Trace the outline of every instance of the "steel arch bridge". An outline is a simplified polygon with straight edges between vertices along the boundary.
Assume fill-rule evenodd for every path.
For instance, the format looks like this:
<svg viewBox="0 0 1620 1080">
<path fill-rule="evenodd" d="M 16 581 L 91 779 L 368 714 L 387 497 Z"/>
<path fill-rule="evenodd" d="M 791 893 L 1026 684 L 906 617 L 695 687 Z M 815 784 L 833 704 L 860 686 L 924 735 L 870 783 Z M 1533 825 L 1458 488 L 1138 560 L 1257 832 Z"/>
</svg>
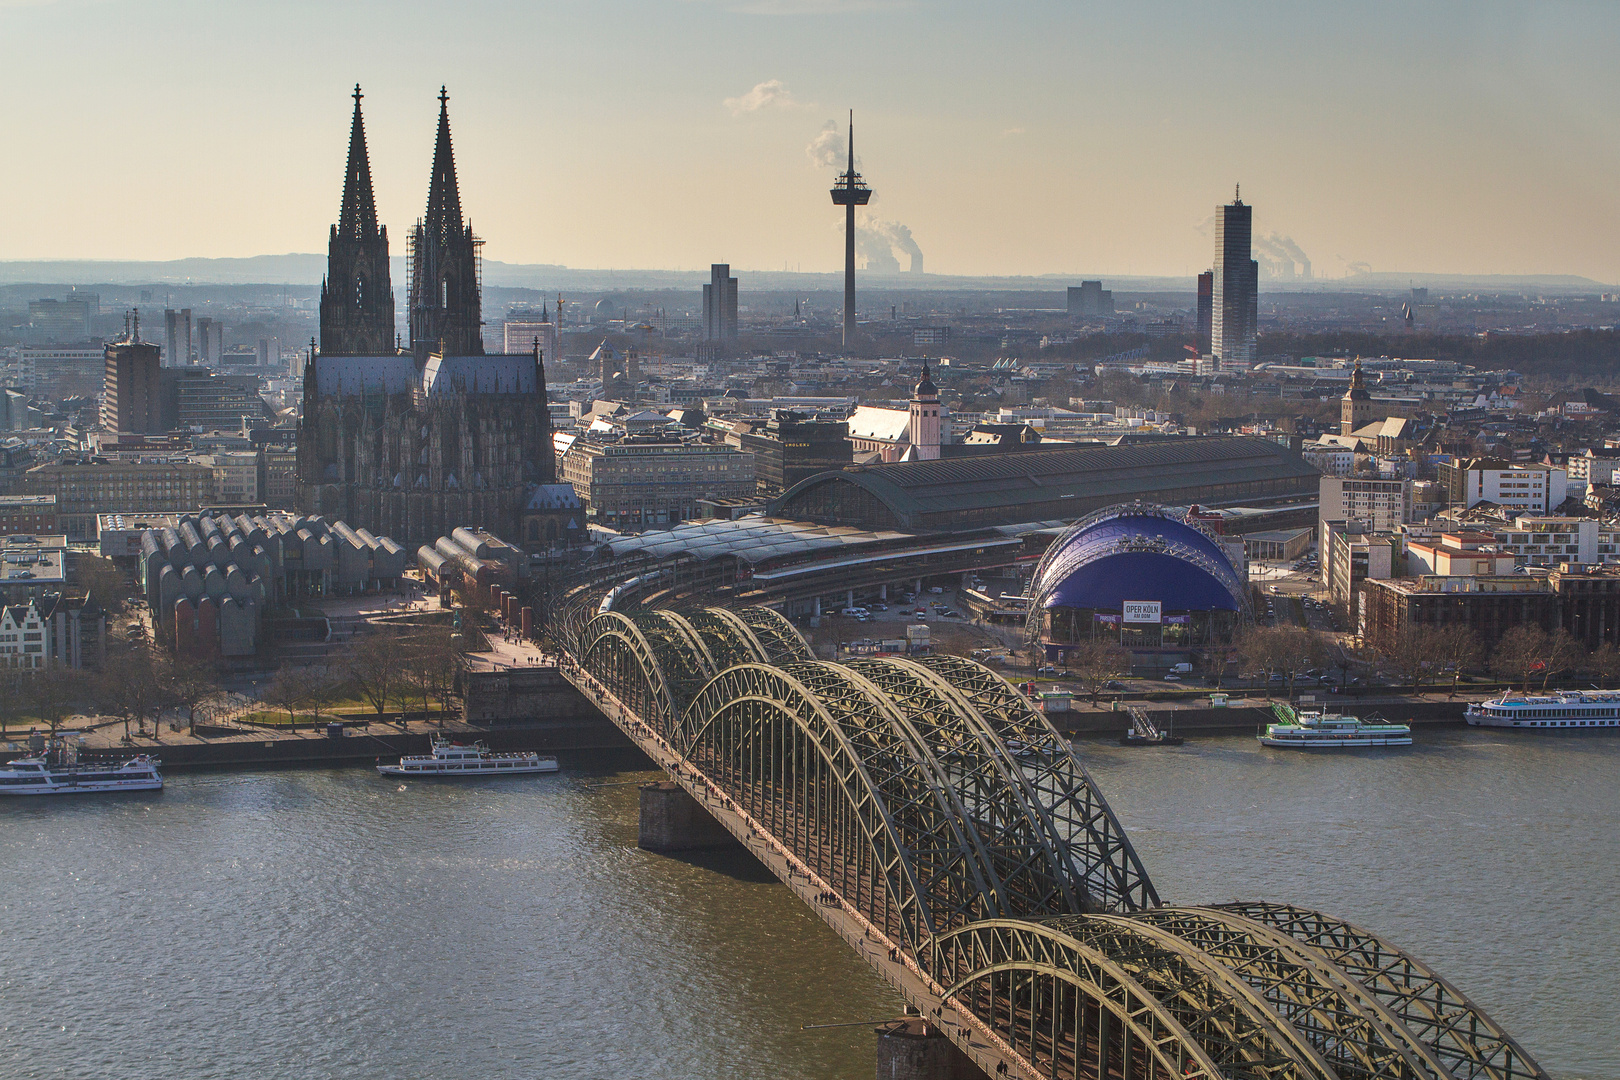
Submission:
<svg viewBox="0 0 1620 1080">
<path fill-rule="evenodd" d="M 572 676 L 631 737 L 849 941 L 934 1024 L 992 1076 L 1112 1080 L 1413 1078 L 1417 1080 L 1543 1080 L 1542 1069 L 1473 1003 L 1422 963 L 1366 931 L 1320 913 L 1268 903 L 1164 906 L 1121 826 L 1067 741 L 998 674 L 970 660 L 945 656 L 819 662 L 787 619 L 768 608 L 612 611 L 590 604 L 554 624 Z"/>
</svg>

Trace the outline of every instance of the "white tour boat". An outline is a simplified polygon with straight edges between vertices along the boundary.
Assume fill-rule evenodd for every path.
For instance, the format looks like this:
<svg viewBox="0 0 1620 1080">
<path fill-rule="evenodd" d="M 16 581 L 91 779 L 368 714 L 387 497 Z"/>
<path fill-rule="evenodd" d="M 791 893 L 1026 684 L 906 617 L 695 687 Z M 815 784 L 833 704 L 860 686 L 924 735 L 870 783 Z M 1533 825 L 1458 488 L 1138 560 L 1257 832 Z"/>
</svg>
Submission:
<svg viewBox="0 0 1620 1080">
<path fill-rule="evenodd" d="M 1412 745 L 1410 725 L 1364 721 L 1354 716 L 1328 715 L 1319 711 L 1303 710 L 1296 712 L 1290 705 L 1278 704 L 1272 707 L 1280 721 L 1265 725 L 1257 735 L 1260 742 L 1267 746 L 1310 749 L 1329 749 Z"/>
<path fill-rule="evenodd" d="M 1511 728 L 1567 730 L 1571 729 L 1620 728 L 1620 691 L 1565 691 L 1536 695 L 1506 693 L 1499 697 L 1467 706 L 1465 718 L 1468 725 Z"/>
<path fill-rule="evenodd" d="M 36 737 L 36 745 L 31 754 L 0 765 L 0 796 L 44 795 L 120 791 L 162 790 L 161 760 L 145 753 L 125 759 L 80 759 L 77 744 L 61 738 L 54 739 L 48 748 Z"/>
<path fill-rule="evenodd" d="M 556 757 L 543 757 L 535 753 L 494 753 L 481 741 L 469 746 L 456 744 L 442 736 L 433 736 L 431 755 L 402 757 L 397 764 L 376 766 L 384 776 L 447 777 L 506 775 L 553 772 L 558 771 L 559 765 Z"/>
</svg>

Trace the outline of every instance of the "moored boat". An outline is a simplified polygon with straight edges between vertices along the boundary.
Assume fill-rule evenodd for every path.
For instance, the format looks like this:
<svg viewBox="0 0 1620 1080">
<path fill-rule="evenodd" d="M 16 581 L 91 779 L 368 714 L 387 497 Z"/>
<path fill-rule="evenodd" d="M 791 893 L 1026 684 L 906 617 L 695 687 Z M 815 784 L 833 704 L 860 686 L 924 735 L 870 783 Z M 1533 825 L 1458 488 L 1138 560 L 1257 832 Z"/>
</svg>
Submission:
<svg viewBox="0 0 1620 1080">
<path fill-rule="evenodd" d="M 1468 705 L 1465 715 L 1466 722 L 1473 726 L 1557 730 L 1620 729 L 1620 691 L 1600 691 L 1567 691 L 1536 695 L 1506 693 L 1496 698 Z"/>
<path fill-rule="evenodd" d="M 432 738 L 432 749 L 429 755 L 402 756 L 397 764 L 377 766 L 379 773 L 386 776 L 453 777 L 515 775 L 558 771 L 559 763 L 555 757 L 542 756 L 532 752 L 516 753 L 494 753 L 481 741 L 469 746 L 457 744 L 442 736 Z"/>
<path fill-rule="evenodd" d="M 1278 704 L 1272 707 L 1279 720 L 1266 724 L 1256 735 L 1262 744 L 1275 747 L 1310 749 L 1332 749 L 1413 745 L 1410 725 L 1362 720 L 1353 716 L 1331 715 L 1315 710 L 1294 710 L 1290 705 Z"/>
<path fill-rule="evenodd" d="M 42 740 L 31 754 L 0 765 L 0 796 L 15 796 L 158 790 L 163 788 L 160 759 L 144 753 L 125 758 L 81 758 L 77 744 L 58 737 L 46 743 Z"/>
</svg>

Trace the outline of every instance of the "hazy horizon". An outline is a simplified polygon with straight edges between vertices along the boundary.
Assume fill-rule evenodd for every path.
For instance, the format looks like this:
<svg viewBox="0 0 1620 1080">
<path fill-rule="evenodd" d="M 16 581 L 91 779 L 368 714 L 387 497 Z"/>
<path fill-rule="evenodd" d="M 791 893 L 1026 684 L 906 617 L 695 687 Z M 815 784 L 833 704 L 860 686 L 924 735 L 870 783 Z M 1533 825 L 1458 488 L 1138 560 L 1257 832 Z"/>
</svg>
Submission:
<svg viewBox="0 0 1620 1080">
<path fill-rule="evenodd" d="M 320 251 L 337 213 L 354 83 L 361 82 L 378 208 L 397 256 L 425 198 L 439 85 L 447 84 L 463 206 L 494 262 L 670 272 L 727 262 L 744 272 L 832 272 L 841 265 L 840 218 L 826 195 L 853 106 L 860 168 L 877 193 L 866 219 L 873 267 L 906 268 L 908 232 L 932 273 L 967 277 L 1042 276 L 1189 277 L 1210 264 L 1209 216 L 1238 183 L 1255 209 L 1258 258 L 1308 256 L 1319 279 L 1357 271 L 1456 276 L 1570 275 L 1620 282 L 1613 184 L 1618 154 L 1608 109 L 1620 80 L 1608 58 L 1620 36 L 1616 10 L 1596 3 L 1283 6 L 1022 4 L 1004 9 L 926 0 L 618 0 L 584 6 L 287 3 L 259 10 L 168 0 L 138 7 L 115 0 L 0 0 L 0 33 L 13 90 L 5 131 L 16 160 L 0 182 L 11 215 L 0 238 L 0 261 L 158 261 Z"/>
</svg>

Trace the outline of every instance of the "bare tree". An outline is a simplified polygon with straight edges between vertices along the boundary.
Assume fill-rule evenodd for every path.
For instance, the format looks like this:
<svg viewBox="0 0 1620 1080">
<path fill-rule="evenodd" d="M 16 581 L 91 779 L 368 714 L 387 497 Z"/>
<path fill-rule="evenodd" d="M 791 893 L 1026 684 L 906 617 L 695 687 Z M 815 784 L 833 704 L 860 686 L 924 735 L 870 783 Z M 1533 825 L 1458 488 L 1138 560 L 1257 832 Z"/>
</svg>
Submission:
<svg viewBox="0 0 1620 1080">
<path fill-rule="evenodd" d="M 1528 692 L 1529 680 L 1543 667 L 1548 649 L 1547 634 L 1537 626 L 1523 623 L 1504 632 L 1492 654 L 1490 664 L 1492 671 L 1511 682 L 1521 682 L 1523 691 Z"/>
<path fill-rule="evenodd" d="M 1600 688 L 1607 688 L 1607 682 L 1620 673 L 1620 651 L 1613 643 L 1603 642 L 1588 656 L 1587 669 L 1598 677 Z"/>
<path fill-rule="evenodd" d="M 447 626 L 432 626 L 411 635 L 405 644 L 404 683 L 421 695 L 424 716 L 430 711 L 431 696 L 443 685 L 453 685 L 455 672 L 461 660 L 453 631 Z M 441 708 L 441 727 L 445 710 Z"/>
<path fill-rule="evenodd" d="M 391 702 L 396 700 L 405 686 L 408 669 L 408 644 L 404 636 L 397 631 L 389 629 L 365 635 L 350 650 L 344 664 L 344 670 L 353 686 L 378 714 L 385 712 Z"/>
<path fill-rule="evenodd" d="M 261 693 L 261 699 L 275 708 L 287 712 L 289 731 L 296 732 L 296 709 L 303 703 L 306 693 L 306 682 L 301 673 L 301 669 L 284 664 L 276 673 L 273 679 Z"/>
<path fill-rule="evenodd" d="M 76 696 L 89 688 L 87 679 L 82 673 L 66 668 L 49 664 L 32 672 L 26 683 L 29 713 L 45 724 L 53 738 L 66 717 L 72 714 L 72 702 Z"/>
<path fill-rule="evenodd" d="M 1094 703 L 1107 682 L 1129 672 L 1132 665 L 1132 654 L 1117 643 L 1101 640 L 1092 640 L 1081 643 L 1071 651 L 1067 662 L 1069 670 L 1079 678 Z"/>
<path fill-rule="evenodd" d="M 175 703 L 186 710 L 189 734 L 195 735 L 197 710 L 205 702 L 221 692 L 215 667 L 198 660 L 175 660 L 170 667 L 167 689 Z"/>
<path fill-rule="evenodd" d="M 326 665 L 312 665 L 301 669 L 305 690 L 303 700 L 308 707 L 313 721 L 318 728 L 323 712 L 346 690 L 346 681 L 341 671 Z"/>
<path fill-rule="evenodd" d="M 9 667 L 0 669 L 0 739 L 5 737 L 8 723 L 21 720 L 27 713 L 28 700 L 24 692 L 25 686 L 23 681 L 26 677 L 20 669 Z"/>
<path fill-rule="evenodd" d="M 1436 652 L 1442 671 L 1449 670 L 1452 677 L 1451 690 L 1447 697 L 1454 697 L 1462 673 L 1465 668 L 1477 667 L 1481 662 L 1483 651 L 1478 636 L 1468 627 L 1461 625 L 1450 625 L 1436 631 Z"/>
<path fill-rule="evenodd" d="M 1415 694 L 1421 696 L 1423 684 L 1437 672 L 1441 663 L 1439 636 L 1435 628 L 1408 623 L 1401 627 L 1393 639 L 1379 651 L 1403 683 L 1411 686 Z"/>
<path fill-rule="evenodd" d="M 1270 697 L 1270 673 L 1278 673 L 1285 677 L 1289 697 L 1293 695 L 1297 675 L 1326 663 L 1330 653 L 1328 645 L 1316 632 L 1290 626 L 1286 627 L 1256 627 L 1245 634 L 1238 646 L 1240 655 L 1251 668 L 1258 668 L 1268 673 L 1266 692 Z"/>
<path fill-rule="evenodd" d="M 1542 688 L 1545 692 L 1551 676 L 1575 664 L 1585 651 L 1582 645 L 1565 630 L 1561 628 L 1546 636 L 1546 645 L 1542 670 Z"/>
</svg>

